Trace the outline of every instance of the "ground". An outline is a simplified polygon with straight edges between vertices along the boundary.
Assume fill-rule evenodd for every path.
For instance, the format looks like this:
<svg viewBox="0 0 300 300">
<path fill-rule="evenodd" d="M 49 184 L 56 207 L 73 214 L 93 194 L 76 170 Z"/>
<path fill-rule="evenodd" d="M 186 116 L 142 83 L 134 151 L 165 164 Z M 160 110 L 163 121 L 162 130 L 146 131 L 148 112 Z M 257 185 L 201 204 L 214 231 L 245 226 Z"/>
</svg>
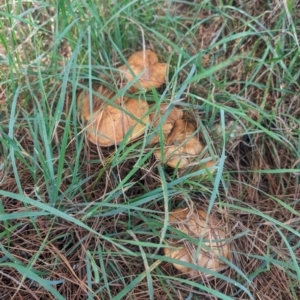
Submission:
<svg viewBox="0 0 300 300">
<path fill-rule="evenodd" d="M 1 0 L 0 5 L 0 281 L 0 299 L 269 299 L 300 299 L 300 293 L 300 83 L 300 4 L 298 0 L 206 1 L 142 1 L 58 1 L 10 2 Z M 131 95 L 157 105 L 163 103 L 174 105 L 184 111 L 184 118 L 192 122 L 197 129 L 197 137 L 206 147 L 186 169 L 174 169 L 163 164 L 153 156 L 154 147 L 147 144 L 147 134 L 132 142 L 110 147 L 96 146 L 87 139 L 85 126 L 78 113 L 77 97 L 82 90 L 90 91 L 92 82 L 97 81 L 113 90 L 119 97 L 124 92 L 116 79 L 117 70 L 133 52 L 148 48 L 156 52 L 160 61 L 167 63 L 167 82 L 160 88 Z M 163 250 L 176 235 L 179 240 L 189 240 L 185 233 L 172 231 L 168 223 L 171 210 L 186 207 L 200 208 L 220 220 L 233 256 L 224 262 L 225 267 L 215 272 L 206 268 L 191 266 L 198 275 L 193 278 L 181 273 L 173 266 L 174 260 L 165 256 Z M 213 159 L 215 173 L 196 167 Z M 199 240 L 191 239 L 190 243 L 199 247 Z"/>
</svg>

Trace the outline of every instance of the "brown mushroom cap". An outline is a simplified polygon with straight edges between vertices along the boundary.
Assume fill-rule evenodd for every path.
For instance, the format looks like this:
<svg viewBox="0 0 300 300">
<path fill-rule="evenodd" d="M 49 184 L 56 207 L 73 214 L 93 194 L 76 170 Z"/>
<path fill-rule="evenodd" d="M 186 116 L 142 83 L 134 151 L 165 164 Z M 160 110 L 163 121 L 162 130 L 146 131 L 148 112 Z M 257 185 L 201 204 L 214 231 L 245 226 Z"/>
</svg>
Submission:
<svg viewBox="0 0 300 300">
<path fill-rule="evenodd" d="M 208 172 L 211 174 L 215 173 L 216 169 L 211 167 L 214 167 L 216 165 L 214 161 L 213 160 L 209 160 L 211 161 L 207 161 L 206 163 L 200 165 L 200 169 L 208 169 Z M 213 169 L 210 169 L 211 168 Z"/>
<path fill-rule="evenodd" d="M 182 118 L 183 114 L 182 110 L 176 107 L 173 107 L 171 111 L 169 112 L 168 116 L 162 125 L 162 132 L 166 140 L 167 137 L 170 133 L 174 125 L 177 120 Z M 153 127 L 157 127 L 159 124 L 161 119 L 169 108 L 169 105 L 165 104 L 161 104 L 160 106 L 159 113 L 154 112 L 149 115 L 150 119 L 150 121 L 153 125 Z M 151 144 L 158 143 L 159 141 L 159 136 L 157 135 L 155 136 L 154 136 L 150 143 Z"/>
<path fill-rule="evenodd" d="M 189 242 L 180 240 L 172 240 L 168 243 L 173 247 L 181 247 L 178 249 L 173 249 L 168 247 L 164 248 L 165 255 L 175 259 L 190 263 L 193 263 L 205 268 L 217 271 L 227 265 L 220 260 L 220 255 L 229 260 L 231 259 L 231 253 L 230 244 L 225 241 L 221 241 L 226 239 L 226 234 L 220 221 L 214 217 L 210 216 L 207 223 L 206 220 L 207 215 L 205 211 L 197 209 L 192 211 L 188 208 L 183 209 L 179 208 L 170 213 L 169 220 L 169 224 L 174 226 L 181 231 L 194 238 L 204 239 L 203 243 L 206 247 L 201 249 L 195 258 L 195 255 L 197 246 Z M 200 274 L 199 272 L 188 267 L 178 264 L 174 264 L 175 268 L 189 276 L 194 277 Z"/>
<path fill-rule="evenodd" d="M 164 63 L 158 63 L 158 57 L 154 52 L 150 50 L 144 51 L 138 51 L 133 54 L 128 58 L 128 62 L 129 68 L 125 65 L 119 67 L 121 74 L 127 81 L 131 81 L 137 76 L 141 76 L 138 81 L 134 84 L 130 90 L 130 92 L 136 92 L 142 89 L 150 90 L 153 88 L 158 88 L 165 82 L 166 76 L 166 69 L 167 65 Z"/>
<path fill-rule="evenodd" d="M 91 114 L 94 115 L 101 107 L 101 106 L 105 104 L 105 99 L 112 99 L 115 95 L 115 93 L 106 87 L 98 83 L 93 83 L 92 86 L 92 90 L 96 92 L 102 96 L 98 96 L 94 94 L 92 94 L 91 101 L 93 103 L 90 103 L 90 94 L 89 90 L 83 90 L 79 95 L 77 98 L 77 104 L 80 114 L 81 118 L 86 121 L 89 121 L 91 118 Z M 120 103 L 120 99 L 118 99 L 114 102 L 119 103 Z"/>
<path fill-rule="evenodd" d="M 106 105 L 97 112 L 95 114 L 92 122 L 91 122 L 87 131 L 87 136 L 90 141 L 95 144 L 106 147 L 121 143 L 128 132 L 131 131 L 129 136 L 127 142 L 131 141 L 141 136 L 145 131 L 146 126 L 149 122 L 149 116 L 147 112 L 149 108 L 147 102 L 145 101 L 134 99 L 129 99 L 119 108 L 110 105 Z M 128 112 L 135 116 L 138 120 L 134 119 L 125 112 Z"/>
<path fill-rule="evenodd" d="M 166 140 L 166 144 L 164 148 L 164 161 L 168 166 L 182 168 L 188 166 L 194 159 L 201 152 L 204 147 L 197 138 L 194 134 L 196 130 L 192 123 L 181 119 L 180 119 L 175 122 L 173 129 Z M 161 161 L 161 149 L 156 149 L 154 152 L 155 157 Z"/>
<path fill-rule="evenodd" d="M 214 174 L 216 172 L 216 168 L 211 168 L 217 165 L 216 164 L 213 160 L 210 160 L 206 162 L 198 165 L 194 165 L 191 171 L 193 172 L 205 169 L 207 169 L 207 171 L 208 173 L 201 174 L 200 177 L 202 177 L 208 174 Z M 195 179 L 199 176 L 195 176 L 194 179 Z"/>
</svg>

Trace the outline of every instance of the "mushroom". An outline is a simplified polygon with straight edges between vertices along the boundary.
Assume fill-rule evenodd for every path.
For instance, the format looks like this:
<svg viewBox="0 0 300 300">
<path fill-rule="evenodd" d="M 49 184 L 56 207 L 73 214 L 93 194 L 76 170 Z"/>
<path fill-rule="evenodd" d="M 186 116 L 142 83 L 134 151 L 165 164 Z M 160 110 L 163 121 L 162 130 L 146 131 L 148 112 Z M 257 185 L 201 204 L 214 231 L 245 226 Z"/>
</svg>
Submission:
<svg viewBox="0 0 300 300">
<path fill-rule="evenodd" d="M 161 125 L 163 135 L 165 139 L 164 139 L 165 141 L 167 137 L 170 133 L 176 121 L 182 118 L 183 114 L 182 110 L 176 107 L 173 107 L 169 113 L 168 111 L 168 115 L 166 119 Z M 164 116 L 167 111 L 169 107 L 169 105 L 165 104 L 161 104 L 159 109 L 159 113 L 154 112 L 149 115 L 150 119 L 151 124 L 152 123 L 153 127 L 157 127 L 160 123 L 161 122 L 161 118 Z M 159 136 L 155 135 L 151 141 L 150 144 L 158 143 L 159 141 Z"/>
<path fill-rule="evenodd" d="M 181 119 L 178 119 L 175 123 L 173 128 L 171 132 L 167 138 L 163 151 L 163 162 L 170 166 L 174 168 L 176 167 L 181 168 L 188 166 L 194 159 L 201 152 L 204 147 L 197 138 L 194 134 L 196 130 L 192 123 Z M 161 151 L 162 149 L 158 148 L 154 152 L 155 157 L 159 160 L 162 160 Z"/>
<path fill-rule="evenodd" d="M 199 178 L 203 178 L 203 176 L 212 175 L 216 172 L 216 168 L 214 168 L 216 165 L 216 163 L 212 160 L 207 161 L 207 162 L 194 165 L 191 169 L 185 170 L 179 175 L 181 175 L 185 174 L 187 172 L 192 173 L 190 172 L 195 172 L 201 170 L 206 169 L 206 172 L 201 174 L 202 175 L 196 176 L 191 177 L 194 179 Z"/>
<path fill-rule="evenodd" d="M 77 98 L 77 105 L 79 109 L 81 117 L 84 121 L 89 121 L 91 118 L 91 114 L 94 115 L 105 103 L 107 99 L 112 99 L 115 95 L 115 93 L 106 87 L 98 83 L 93 83 L 92 86 L 92 90 L 97 93 L 101 95 L 101 97 L 97 96 L 99 95 L 92 94 L 91 101 L 93 103 L 90 103 L 90 91 L 88 90 L 83 90 L 79 95 Z M 114 102 L 119 103 L 120 103 L 120 99 L 118 99 Z"/>
<path fill-rule="evenodd" d="M 200 165 L 198 169 L 207 169 L 208 173 L 210 174 L 214 174 L 216 170 L 216 168 L 212 168 L 216 166 L 215 162 L 212 160 L 210 160 L 205 163 Z"/>
<path fill-rule="evenodd" d="M 158 57 L 154 52 L 150 50 L 140 51 L 136 52 L 129 57 L 127 62 L 128 63 L 118 68 L 121 72 L 121 76 L 127 80 L 125 81 L 132 81 L 137 76 L 141 76 L 132 86 L 129 91 L 134 93 L 142 89 L 150 90 L 153 88 L 158 88 L 165 82 L 166 76 L 166 69 L 167 65 L 164 63 L 158 63 Z"/>
<path fill-rule="evenodd" d="M 145 131 L 146 126 L 149 122 L 149 114 L 147 114 L 149 108 L 146 101 L 135 99 L 129 99 L 117 107 L 110 105 L 106 105 L 96 112 L 93 119 L 90 123 L 87 132 L 87 136 L 90 141 L 95 144 L 106 147 L 121 143 L 126 135 L 129 133 L 127 143 L 141 136 Z M 131 117 L 128 113 L 132 114 L 135 117 Z"/>
<path fill-rule="evenodd" d="M 226 234 L 224 230 L 224 225 L 216 218 L 210 215 L 207 222 L 206 221 L 207 215 L 205 211 L 199 209 L 191 210 L 188 208 L 180 208 L 170 212 L 169 221 L 170 226 L 176 226 L 177 229 L 194 238 L 203 239 L 202 243 L 203 247 L 197 253 L 197 246 L 188 241 L 178 240 L 171 239 L 168 244 L 173 248 L 167 247 L 164 248 L 165 255 L 174 259 L 193 264 L 215 271 L 219 271 L 227 265 L 219 258 L 222 256 L 230 261 L 231 257 L 231 248 L 229 242 L 223 241 L 226 237 Z M 174 263 L 174 268 L 191 277 L 199 276 L 199 272 L 181 264 Z"/>
</svg>

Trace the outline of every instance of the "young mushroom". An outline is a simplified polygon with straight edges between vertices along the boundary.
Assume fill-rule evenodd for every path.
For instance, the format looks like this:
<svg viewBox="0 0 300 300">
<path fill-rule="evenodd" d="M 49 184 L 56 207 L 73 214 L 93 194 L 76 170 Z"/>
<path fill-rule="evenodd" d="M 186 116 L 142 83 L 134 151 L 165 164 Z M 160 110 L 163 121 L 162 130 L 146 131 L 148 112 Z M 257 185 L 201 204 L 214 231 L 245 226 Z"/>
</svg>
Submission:
<svg viewBox="0 0 300 300">
<path fill-rule="evenodd" d="M 106 105 L 96 112 L 93 119 L 88 126 L 87 136 L 90 141 L 95 144 L 106 147 L 121 143 L 127 134 L 127 143 L 141 136 L 145 131 L 146 127 L 149 122 L 149 114 L 147 113 L 149 109 L 147 102 L 136 99 L 128 99 L 122 104 L 116 107 L 111 105 Z"/>
<path fill-rule="evenodd" d="M 162 131 L 163 137 L 164 135 L 164 141 L 167 138 L 174 126 L 175 122 L 183 117 L 183 111 L 177 107 L 173 107 L 170 111 L 168 111 L 169 107 L 169 105 L 165 104 L 161 104 L 159 108 L 159 112 L 158 113 L 154 112 L 149 115 L 151 124 L 152 124 L 154 128 L 158 126 L 161 122 L 161 120 L 164 116 L 167 112 L 168 113 L 167 117 L 161 125 Z M 157 133 L 150 142 L 150 144 L 154 144 L 159 142 L 159 136 Z"/>
<path fill-rule="evenodd" d="M 178 119 L 175 123 L 173 128 L 171 132 L 168 136 L 163 149 L 159 148 L 154 151 L 154 154 L 157 159 L 162 161 L 169 166 L 176 168 L 176 167 L 181 168 L 187 167 L 189 164 L 193 162 L 196 156 L 200 154 L 200 153 L 204 147 L 200 142 L 195 134 L 196 130 L 192 123 L 181 119 Z M 161 153 L 161 152 L 163 150 L 163 159 Z"/>
<path fill-rule="evenodd" d="M 144 51 L 140 51 L 136 52 L 129 57 L 126 64 L 120 67 L 119 68 L 122 77 L 126 82 L 134 80 L 138 76 L 140 76 L 138 80 L 132 85 L 129 91 L 133 93 L 141 89 L 150 90 L 153 88 L 158 88 L 165 82 L 166 78 L 166 69 L 167 65 L 164 63 L 159 63 L 157 55 L 151 50 Z"/>
<path fill-rule="evenodd" d="M 197 253 L 197 247 L 198 245 L 188 241 L 184 241 L 182 238 L 179 240 L 173 240 L 168 241 L 171 247 L 165 247 L 164 250 L 165 255 L 174 259 L 193 264 L 215 271 L 219 271 L 227 265 L 220 259 L 221 256 L 231 261 L 231 248 L 229 243 L 225 241 L 227 235 L 225 231 L 224 226 L 217 218 L 210 216 L 206 222 L 207 215 L 205 211 L 199 209 L 191 210 L 187 208 L 184 209 L 180 208 L 170 212 L 169 218 L 169 225 L 196 239 L 203 239 L 201 247 Z M 189 277 L 194 277 L 199 276 L 199 271 L 180 264 L 174 263 L 174 267 Z"/>
</svg>

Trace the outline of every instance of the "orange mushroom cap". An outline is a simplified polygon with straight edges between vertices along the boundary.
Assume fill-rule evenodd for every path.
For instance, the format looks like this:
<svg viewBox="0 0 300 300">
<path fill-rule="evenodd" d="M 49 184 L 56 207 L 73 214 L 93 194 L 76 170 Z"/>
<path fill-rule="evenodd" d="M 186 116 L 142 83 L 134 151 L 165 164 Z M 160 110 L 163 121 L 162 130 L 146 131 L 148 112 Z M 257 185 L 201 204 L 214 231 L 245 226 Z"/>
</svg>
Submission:
<svg viewBox="0 0 300 300">
<path fill-rule="evenodd" d="M 183 116 L 183 111 L 177 107 L 173 107 L 171 111 L 169 112 L 168 116 L 162 125 L 162 131 L 163 135 L 165 138 L 165 140 L 172 130 L 174 125 L 177 120 L 182 118 Z M 159 113 L 154 112 L 149 115 L 150 119 L 150 121 L 153 125 L 153 127 L 157 127 L 160 123 L 161 119 L 165 114 L 169 107 L 169 105 L 165 104 L 161 104 L 159 109 Z M 151 144 L 158 143 L 159 141 L 159 136 L 157 135 L 155 136 L 154 136 L 150 143 Z"/>
<path fill-rule="evenodd" d="M 211 167 L 215 167 L 214 166 L 216 165 L 214 161 L 213 160 L 209 160 L 211 161 L 207 161 L 206 163 L 200 165 L 199 169 L 209 169 L 208 172 L 211 174 L 215 173 L 216 169 Z M 213 168 L 211 169 L 209 168 Z"/>
<path fill-rule="evenodd" d="M 130 90 L 130 92 L 136 92 L 142 89 L 150 90 L 153 88 L 158 88 L 165 82 L 166 78 L 166 69 L 167 65 L 164 63 L 158 63 L 158 57 L 154 52 L 150 50 L 144 51 L 138 51 L 131 55 L 128 59 L 128 66 L 126 65 L 119 67 L 122 77 L 128 81 L 132 81 L 137 75 L 141 77 L 133 85 Z"/>
<path fill-rule="evenodd" d="M 224 230 L 224 226 L 216 217 L 210 216 L 207 223 L 206 220 L 207 215 L 205 211 L 197 209 L 192 211 L 188 208 L 183 209 L 179 208 L 171 212 L 169 216 L 169 225 L 178 227 L 177 229 L 194 238 L 205 239 L 202 243 L 205 247 L 200 249 L 198 254 L 196 250 L 197 246 L 192 244 L 191 242 L 181 240 L 172 240 L 168 242 L 172 247 L 176 247 L 176 250 L 169 247 L 164 248 L 164 252 L 166 256 L 189 263 L 192 263 L 211 270 L 217 271 L 227 265 L 219 258 L 222 256 L 230 261 L 231 257 L 231 248 L 229 243 L 222 240 L 226 239 L 226 234 Z M 191 277 L 199 276 L 199 272 L 183 265 L 174 263 L 174 268 Z"/>
<path fill-rule="evenodd" d="M 201 170 L 206 169 L 206 172 L 201 174 L 202 175 L 196 176 L 191 177 L 196 180 L 196 178 L 203 178 L 205 176 L 214 174 L 216 172 L 216 168 L 212 168 L 216 166 L 216 163 L 212 160 L 207 161 L 207 162 L 194 165 L 191 170 L 190 168 L 188 171 L 191 172 L 195 172 Z"/>
<path fill-rule="evenodd" d="M 95 144 L 106 147 L 118 144 L 122 142 L 126 134 L 130 131 L 129 137 L 127 143 L 141 136 L 145 131 L 146 126 L 149 122 L 149 116 L 147 112 L 149 108 L 147 102 L 145 101 L 134 99 L 128 99 L 119 108 L 111 105 L 108 105 L 99 110 L 95 115 L 87 131 L 87 136 L 90 141 Z M 131 113 L 136 119 L 132 118 L 127 112 Z"/>
<path fill-rule="evenodd" d="M 77 104 L 80 114 L 81 118 L 86 121 L 88 121 L 91 119 L 91 115 L 93 116 L 105 103 L 105 99 L 111 99 L 115 96 L 115 92 L 112 91 L 106 87 L 98 83 L 93 83 L 92 86 L 92 90 L 97 93 L 100 95 L 98 95 L 92 94 L 91 101 L 90 103 L 90 91 L 88 90 L 84 90 L 78 95 L 77 100 Z M 120 99 L 116 99 L 115 103 L 120 103 L 121 101 Z"/>
<path fill-rule="evenodd" d="M 164 152 L 164 161 L 168 166 L 182 168 L 188 166 L 194 159 L 201 152 L 204 147 L 197 138 L 194 134 L 196 130 L 192 123 L 181 119 L 178 119 L 175 123 L 173 128 L 166 140 L 166 143 L 163 150 Z M 161 161 L 161 149 L 156 149 L 154 152 L 155 157 Z"/>
</svg>

